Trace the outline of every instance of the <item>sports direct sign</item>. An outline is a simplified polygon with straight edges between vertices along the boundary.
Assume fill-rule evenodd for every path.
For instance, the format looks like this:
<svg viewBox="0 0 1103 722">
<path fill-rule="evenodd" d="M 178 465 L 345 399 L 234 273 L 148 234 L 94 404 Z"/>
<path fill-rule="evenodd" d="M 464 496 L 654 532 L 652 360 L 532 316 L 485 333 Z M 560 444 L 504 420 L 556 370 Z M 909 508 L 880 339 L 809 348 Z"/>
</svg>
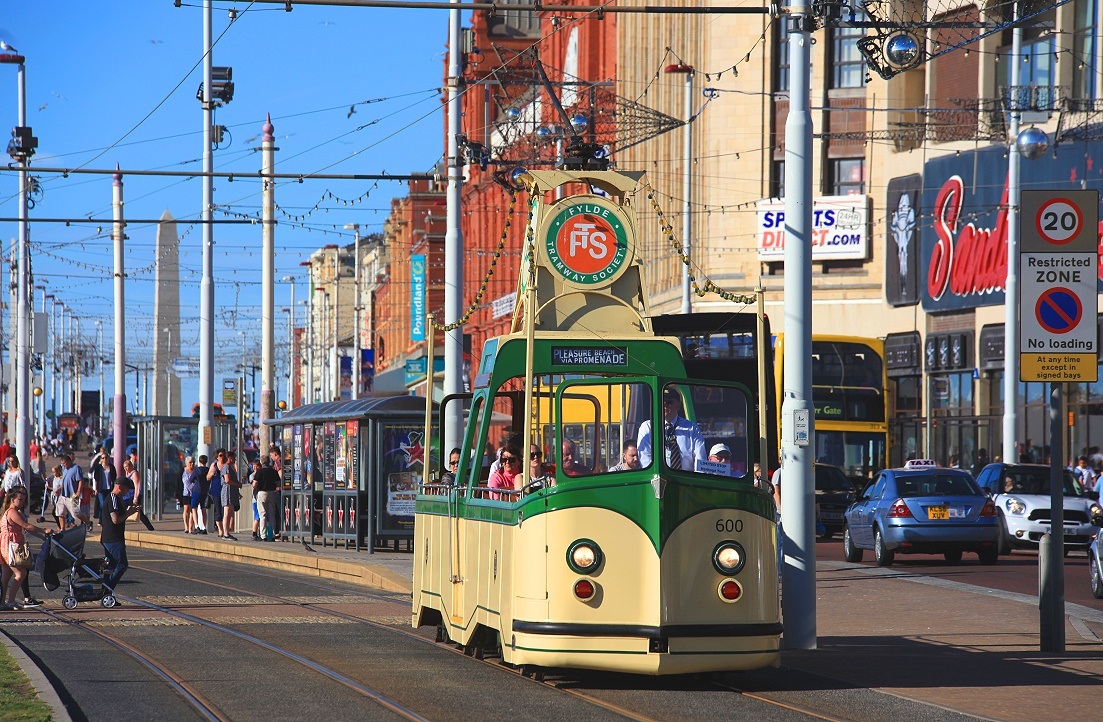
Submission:
<svg viewBox="0 0 1103 722">
<path fill-rule="evenodd" d="M 828 196 L 815 199 L 813 203 L 812 261 L 845 260 L 863 260 L 868 258 L 869 244 L 868 218 L 869 212 L 869 198 L 863 195 Z M 759 201 L 757 236 L 759 261 L 784 261 L 785 227 L 785 210 L 783 201 L 772 199 Z"/>
</svg>

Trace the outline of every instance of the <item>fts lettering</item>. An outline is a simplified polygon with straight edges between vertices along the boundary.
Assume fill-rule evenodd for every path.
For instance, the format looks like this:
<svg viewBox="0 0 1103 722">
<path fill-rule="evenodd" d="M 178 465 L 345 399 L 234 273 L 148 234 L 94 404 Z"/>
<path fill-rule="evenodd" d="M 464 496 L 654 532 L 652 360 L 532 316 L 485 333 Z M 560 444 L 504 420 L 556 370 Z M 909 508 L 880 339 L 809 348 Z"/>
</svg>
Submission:
<svg viewBox="0 0 1103 722">
<path fill-rule="evenodd" d="M 608 255 L 607 234 L 603 231 L 593 231 L 598 226 L 593 223 L 580 223 L 575 224 L 570 234 L 569 251 L 571 258 L 575 257 L 579 248 L 585 251 L 595 260 L 604 258 Z"/>
</svg>

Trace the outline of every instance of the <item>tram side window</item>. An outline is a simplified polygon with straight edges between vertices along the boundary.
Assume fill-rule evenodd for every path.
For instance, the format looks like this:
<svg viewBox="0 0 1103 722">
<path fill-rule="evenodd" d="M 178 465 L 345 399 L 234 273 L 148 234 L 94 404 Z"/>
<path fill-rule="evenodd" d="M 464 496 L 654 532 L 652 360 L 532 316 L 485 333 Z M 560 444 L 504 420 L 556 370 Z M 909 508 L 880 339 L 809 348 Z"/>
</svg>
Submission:
<svg viewBox="0 0 1103 722">
<path fill-rule="evenodd" d="M 658 455 L 657 449 L 662 448 L 664 461 L 668 467 L 716 476 L 743 477 L 750 472 L 752 465 L 748 412 L 749 405 L 746 390 L 739 387 L 708 384 L 668 384 L 663 391 L 663 411 L 656 427 L 664 431 L 652 438 L 650 421 L 642 424 L 638 443 L 642 462 L 649 463 L 652 454 Z"/>
<path fill-rule="evenodd" d="M 561 477 L 580 477 L 598 474 L 634 471 L 650 465 L 641 463 L 635 446 L 640 420 L 648 418 L 652 407 L 652 389 L 645 383 L 615 382 L 611 383 L 583 383 L 566 388 L 559 401 L 559 422 L 555 448 L 556 465 Z"/>
</svg>

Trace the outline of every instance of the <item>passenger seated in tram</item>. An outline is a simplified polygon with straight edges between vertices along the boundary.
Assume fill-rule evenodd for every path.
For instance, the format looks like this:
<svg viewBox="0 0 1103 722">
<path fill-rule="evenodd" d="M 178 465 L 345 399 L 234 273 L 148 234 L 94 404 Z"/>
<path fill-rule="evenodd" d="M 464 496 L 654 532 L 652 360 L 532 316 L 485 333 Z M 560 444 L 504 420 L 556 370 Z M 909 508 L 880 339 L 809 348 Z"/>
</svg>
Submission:
<svg viewBox="0 0 1103 722">
<path fill-rule="evenodd" d="M 530 445 L 529 464 L 529 481 L 528 485 L 524 487 L 524 493 L 531 493 L 547 487 L 554 486 L 554 475 L 543 462 L 543 451 L 535 444 Z"/>
<path fill-rule="evenodd" d="M 490 473 L 488 485 L 491 489 L 497 489 L 514 491 L 519 490 L 522 478 L 521 469 L 521 455 L 517 446 L 507 445 L 499 455 L 500 469 Z M 512 500 L 516 498 L 516 494 L 507 494 L 491 491 L 489 495 L 492 500 Z"/>
<path fill-rule="evenodd" d="M 672 388 L 666 388 L 663 393 L 664 454 L 668 467 L 686 470 L 693 470 L 697 460 L 707 460 L 706 443 L 698 426 L 680 415 L 682 400 L 680 394 Z M 648 419 L 641 424 L 637 441 L 641 465 L 645 467 L 650 466 L 652 458 L 652 421 Z"/>
<path fill-rule="evenodd" d="M 620 462 L 607 470 L 610 472 L 624 471 L 640 469 L 641 467 L 637 445 L 635 441 L 629 440 L 624 445 Z"/>
<path fill-rule="evenodd" d="M 446 471 L 441 475 L 440 484 L 453 487 L 456 483 L 456 476 L 461 453 L 459 447 L 454 447 L 449 453 L 449 459 Z"/>
<path fill-rule="evenodd" d="M 576 459 L 577 447 L 574 441 L 568 439 L 563 441 L 561 447 L 561 468 L 564 474 L 568 476 L 577 476 L 591 473 L 591 469 L 587 467 Z"/>
</svg>

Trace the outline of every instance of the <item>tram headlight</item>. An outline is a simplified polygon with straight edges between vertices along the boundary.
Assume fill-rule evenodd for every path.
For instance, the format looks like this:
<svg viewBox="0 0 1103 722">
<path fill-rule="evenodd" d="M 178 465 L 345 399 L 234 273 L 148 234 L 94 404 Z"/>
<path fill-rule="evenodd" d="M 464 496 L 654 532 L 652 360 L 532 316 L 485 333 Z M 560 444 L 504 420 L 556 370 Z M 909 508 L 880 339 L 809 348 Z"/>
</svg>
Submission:
<svg viewBox="0 0 1103 722">
<path fill-rule="evenodd" d="M 712 556 L 713 565 L 719 573 L 728 576 L 734 575 L 741 571 L 745 563 L 746 556 L 743 548 L 738 542 L 730 541 L 724 541 L 717 545 Z"/>
<path fill-rule="evenodd" d="M 599 546 L 590 539 L 581 539 L 572 543 L 567 550 L 567 564 L 574 572 L 582 574 L 592 574 L 601 564 L 603 556 Z"/>
</svg>

